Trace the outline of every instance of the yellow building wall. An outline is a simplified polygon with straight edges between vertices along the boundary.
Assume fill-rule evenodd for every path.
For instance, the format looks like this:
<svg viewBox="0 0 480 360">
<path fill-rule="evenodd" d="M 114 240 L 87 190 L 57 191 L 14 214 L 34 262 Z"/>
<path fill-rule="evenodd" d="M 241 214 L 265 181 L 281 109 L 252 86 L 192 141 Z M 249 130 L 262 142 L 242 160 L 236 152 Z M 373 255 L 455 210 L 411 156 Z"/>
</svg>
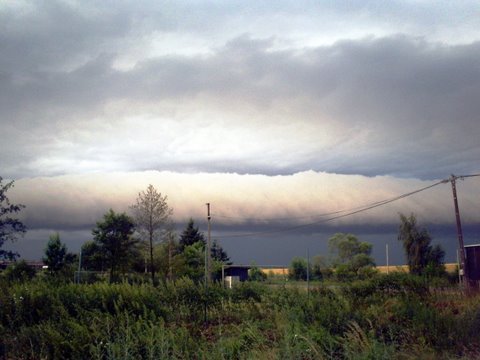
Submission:
<svg viewBox="0 0 480 360">
<path fill-rule="evenodd" d="M 408 265 L 396 265 L 398 266 L 390 265 L 387 272 L 387 266 L 377 266 L 376 268 L 380 273 L 395 272 L 403 272 L 408 273 Z M 261 268 L 261 270 L 268 275 L 270 274 L 277 275 L 288 275 L 288 268 Z M 457 267 L 457 263 L 446 263 L 445 266 L 447 272 L 452 273 L 456 271 Z"/>
</svg>

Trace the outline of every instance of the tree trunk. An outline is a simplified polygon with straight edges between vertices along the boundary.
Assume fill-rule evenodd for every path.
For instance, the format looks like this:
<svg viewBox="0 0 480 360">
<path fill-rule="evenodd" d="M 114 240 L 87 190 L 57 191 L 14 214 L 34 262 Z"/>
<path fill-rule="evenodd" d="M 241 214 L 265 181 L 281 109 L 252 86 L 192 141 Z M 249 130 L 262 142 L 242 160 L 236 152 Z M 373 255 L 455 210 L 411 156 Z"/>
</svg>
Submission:
<svg viewBox="0 0 480 360">
<path fill-rule="evenodd" d="M 155 282 L 155 272 L 153 260 L 153 235 L 154 234 L 150 233 L 150 261 L 151 273 L 152 283 L 154 286 Z"/>
<path fill-rule="evenodd" d="M 170 238 L 169 237 L 168 254 L 168 280 L 172 281 L 172 242 Z"/>
</svg>

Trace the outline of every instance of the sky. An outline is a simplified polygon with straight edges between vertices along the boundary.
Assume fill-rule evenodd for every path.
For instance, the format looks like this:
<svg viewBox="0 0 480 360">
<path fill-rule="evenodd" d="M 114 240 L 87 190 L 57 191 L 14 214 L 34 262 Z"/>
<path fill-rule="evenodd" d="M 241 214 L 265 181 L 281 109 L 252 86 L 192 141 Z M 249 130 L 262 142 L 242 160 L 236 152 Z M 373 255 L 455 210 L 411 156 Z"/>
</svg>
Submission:
<svg viewBox="0 0 480 360">
<path fill-rule="evenodd" d="M 27 206 L 21 216 L 29 230 L 25 238 L 10 246 L 26 258 L 40 258 L 49 234 L 57 230 L 73 252 L 91 237 L 91 229 L 109 208 L 128 212 L 138 193 L 151 184 L 168 197 L 179 232 L 191 216 L 205 232 L 206 201 L 212 203 L 213 233 L 236 263 L 286 264 L 293 255 L 325 252 L 329 236 L 337 232 L 354 232 L 361 240 L 373 242 L 376 262 L 384 263 L 386 243 L 390 245 L 394 262 L 403 263 L 401 248 L 396 239 L 400 213 L 414 213 L 447 251 L 447 260 L 455 260 L 456 234 L 451 188 L 448 183 L 373 210 L 323 223 L 319 214 L 354 208 L 420 189 L 450 176 L 480 173 L 480 101 L 480 5 L 475 1 L 240 1 L 0 1 L 0 177 L 16 180 L 10 198 Z M 458 184 L 462 219 L 466 229 L 465 243 L 480 243 L 480 178 L 468 178 Z"/>
</svg>

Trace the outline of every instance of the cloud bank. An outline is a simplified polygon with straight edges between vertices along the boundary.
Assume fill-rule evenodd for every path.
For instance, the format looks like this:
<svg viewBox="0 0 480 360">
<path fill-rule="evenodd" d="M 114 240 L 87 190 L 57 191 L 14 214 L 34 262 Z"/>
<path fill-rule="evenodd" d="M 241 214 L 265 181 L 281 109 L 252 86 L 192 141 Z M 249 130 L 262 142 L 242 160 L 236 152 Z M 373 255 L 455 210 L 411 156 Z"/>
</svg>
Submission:
<svg viewBox="0 0 480 360">
<path fill-rule="evenodd" d="M 367 177 L 356 175 L 340 175 L 308 171 L 285 176 L 246 175 L 234 174 L 192 174 L 148 171 L 138 173 L 103 173 L 18 180 L 11 192 L 11 200 L 28 205 L 23 213 L 24 219 L 30 229 L 72 230 L 91 229 L 109 208 L 119 211 L 128 211 L 139 192 L 152 183 L 162 194 L 168 195 L 168 203 L 174 210 L 174 221 L 182 227 L 190 217 L 201 223 L 206 217 L 206 203 L 211 202 L 214 225 L 224 233 L 243 231 L 252 227 L 271 230 L 315 222 L 324 218 L 319 214 L 354 208 L 394 197 L 429 185 L 433 182 L 410 179 L 396 179 L 389 176 Z M 422 223 L 439 224 L 455 224 L 452 195 L 450 184 L 443 184 L 429 190 L 381 207 L 323 224 L 324 227 L 334 226 L 340 229 L 354 226 L 375 227 L 398 224 L 398 214 L 415 212 Z M 465 224 L 478 224 L 476 213 L 479 201 L 477 177 L 458 183 L 458 188 L 462 219 Z"/>
</svg>

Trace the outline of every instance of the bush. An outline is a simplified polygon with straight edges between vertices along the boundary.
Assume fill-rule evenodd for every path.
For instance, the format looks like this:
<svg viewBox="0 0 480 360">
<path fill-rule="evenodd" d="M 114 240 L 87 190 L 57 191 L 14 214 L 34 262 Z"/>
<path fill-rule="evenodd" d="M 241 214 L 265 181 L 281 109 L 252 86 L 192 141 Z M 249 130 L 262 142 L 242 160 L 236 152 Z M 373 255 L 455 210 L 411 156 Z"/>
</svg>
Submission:
<svg viewBox="0 0 480 360">
<path fill-rule="evenodd" d="M 289 276 L 291 279 L 298 280 L 306 280 L 307 276 L 307 262 L 304 258 L 296 257 L 294 257 L 290 265 L 289 272 Z"/>
<path fill-rule="evenodd" d="M 259 268 L 255 266 L 253 266 L 249 271 L 248 276 L 248 280 L 251 281 L 264 281 L 267 279 L 267 275 Z"/>
<path fill-rule="evenodd" d="M 4 275 L 8 281 L 13 282 L 24 282 L 30 280 L 35 276 L 36 272 L 34 268 L 29 265 L 23 260 L 15 263 L 11 265 L 5 270 Z"/>
</svg>

